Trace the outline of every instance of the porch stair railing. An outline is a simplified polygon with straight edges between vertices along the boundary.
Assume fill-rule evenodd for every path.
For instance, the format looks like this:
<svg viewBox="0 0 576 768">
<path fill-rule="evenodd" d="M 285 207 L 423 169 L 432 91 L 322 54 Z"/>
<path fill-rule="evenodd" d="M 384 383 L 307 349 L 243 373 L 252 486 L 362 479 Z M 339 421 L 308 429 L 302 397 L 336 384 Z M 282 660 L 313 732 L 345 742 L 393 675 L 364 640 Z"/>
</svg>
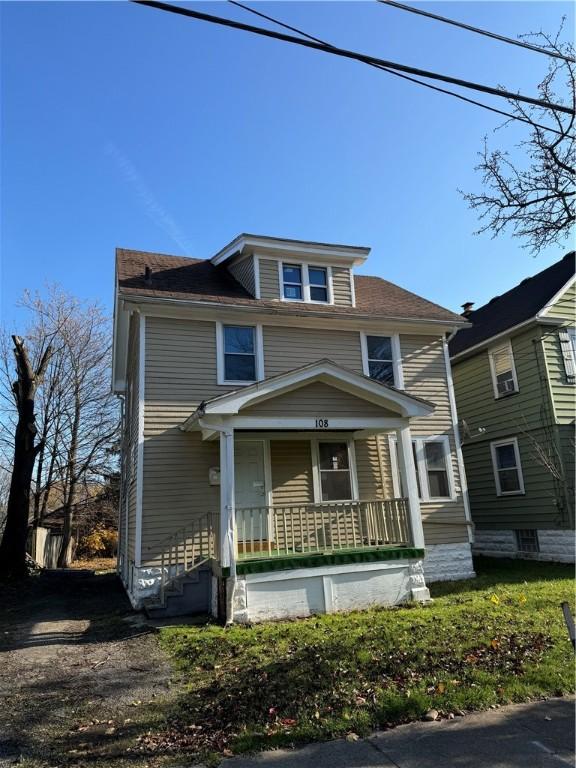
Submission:
<svg viewBox="0 0 576 768">
<path fill-rule="evenodd" d="M 405 497 L 383 500 L 369 500 L 307 504 L 295 504 L 236 509 L 236 538 L 239 559 L 297 555 L 302 554 L 394 546 L 408 546 L 411 540 L 408 511 L 408 501 Z"/>
<path fill-rule="evenodd" d="M 212 559 L 217 558 L 219 513 L 210 512 L 195 518 L 186 525 L 179 528 L 172 533 L 157 546 L 161 553 L 159 557 L 160 577 L 160 587 L 157 597 L 146 601 L 147 607 L 165 607 L 167 594 L 171 591 L 178 592 L 187 576 Z"/>
</svg>

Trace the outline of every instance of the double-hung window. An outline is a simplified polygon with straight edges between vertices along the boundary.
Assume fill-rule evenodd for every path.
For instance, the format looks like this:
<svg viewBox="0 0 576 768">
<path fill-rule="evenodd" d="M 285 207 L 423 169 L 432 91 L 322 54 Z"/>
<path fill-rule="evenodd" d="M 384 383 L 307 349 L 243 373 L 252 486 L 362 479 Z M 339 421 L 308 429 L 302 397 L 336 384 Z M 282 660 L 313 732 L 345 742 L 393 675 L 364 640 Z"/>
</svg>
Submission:
<svg viewBox="0 0 576 768">
<path fill-rule="evenodd" d="M 223 325 L 221 343 L 222 347 L 221 354 L 221 360 L 220 383 L 249 383 L 254 382 L 258 379 L 257 372 L 258 367 L 257 354 L 257 339 L 256 328 L 251 326 L 243 326 Z"/>
<path fill-rule="evenodd" d="M 384 336 L 366 335 L 364 352 L 365 358 L 364 365 L 366 374 L 372 378 L 383 383 L 394 385 L 398 383 L 395 380 L 392 337 Z"/>
<path fill-rule="evenodd" d="M 509 439 L 490 443 L 494 474 L 495 478 L 496 492 L 498 496 L 520 494 L 524 494 L 524 486 L 518 444 L 516 437 Z"/>
<path fill-rule="evenodd" d="M 303 293 L 302 266 L 298 265 L 293 265 L 285 264 L 282 266 L 283 276 L 283 282 L 284 298 L 291 300 L 301 300 L 304 298 Z"/>
<path fill-rule="evenodd" d="M 352 499 L 352 482 L 349 450 L 347 442 L 326 442 L 320 441 L 318 445 L 318 464 L 320 480 L 320 491 L 322 501 L 339 501 Z"/>
<path fill-rule="evenodd" d="M 495 398 L 499 398 L 513 393 L 518 391 L 518 385 L 515 368 L 511 343 L 508 342 L 500 346 L 489 351 L 489 358 Z"/>
<path fill-rule="evenodd" d="M 328 288 L 327 271 L 325 268 L 309 266 L 308 269 L 308 273 L 310 297 L 310 301 L 328 302 Z"/>
<path fill-rule="evenodd" d="M 288 301 L 300 301 L 322 303 L 331 303 L 331 292 L 330 267 L 313 266 L 306 264 L 300 264 L 280 263 L 281 288 L 282 298 Z"/>
<path fill-rule="evenodd" d="M 449 439 L 443 435 L 438 437 L 417 437 L 412 440 L 413 455 L 415 467 L 419 498 L 423 501 L 450 500 L 454 499 L 453 481 L 450 469 L 450 448 Z M 401 477 L 397 442 L 395 438 L 390 439 L 394 491 L 396 496 L 406 496 L 406 490 Z"/>
</svg>

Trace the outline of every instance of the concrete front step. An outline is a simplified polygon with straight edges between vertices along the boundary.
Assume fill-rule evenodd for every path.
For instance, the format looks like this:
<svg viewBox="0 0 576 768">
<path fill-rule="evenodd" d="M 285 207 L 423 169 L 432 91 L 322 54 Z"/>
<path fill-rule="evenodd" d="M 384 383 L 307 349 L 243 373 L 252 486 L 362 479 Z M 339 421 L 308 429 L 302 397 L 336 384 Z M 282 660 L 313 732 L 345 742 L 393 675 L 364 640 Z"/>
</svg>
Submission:
<svg viewBox="0 0 576 768">
<path fill-rule="evenodd" d="M 144 609 L 148 617 L 154 619 L 188 615 L 210 614 L 211 602 L 212 578 L 211 568 L 200 568 L 189 575 L 178 580 L 165 594 L 163 603 L 157 598 L 150 598 L 144 602 Z"/>
</svg>

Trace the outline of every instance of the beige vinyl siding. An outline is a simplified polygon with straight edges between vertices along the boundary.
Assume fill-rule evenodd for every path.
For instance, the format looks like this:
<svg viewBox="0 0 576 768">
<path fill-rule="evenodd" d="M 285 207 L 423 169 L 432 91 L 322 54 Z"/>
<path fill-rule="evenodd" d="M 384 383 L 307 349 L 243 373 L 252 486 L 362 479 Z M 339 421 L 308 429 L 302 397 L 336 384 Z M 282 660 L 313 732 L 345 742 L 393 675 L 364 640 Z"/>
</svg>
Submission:
<svg viewBox="0 0 576 768">
<path fill-rule="evenodd" d="M 385 471 L 386 467 L 384 463 L 385 458 L 382 453 L 376 436 L 354 442 L 357 472 L 358 492 L 361 500 L 370 500 L 394 497 L 390 474 Z"/>
<path fill-rule="evenodd" d="M 351 271 L 349 268 L 341 267 L 332 267 L 332 280 L 333 298 L 334 304 L 339 305 L 352 306 Z"/>
<path fill-rule="evenodd" d="M 246 289 L 251 296 L 255 296 L 255 281 L 253 257 L 250 256 L 232 264 L 228 268 L 233 277 Z"/>
<path fill-rule="evenodd" d="M 278 506 L 294 504 L 313 503 L 314 499 L 312 465 L 310 440 L 271 440 L 270 445 L 270 457 L 272 480 L 272 494 L 273 504 Z"/>
<path fill-rule="evenodd" d="M 276 397 L 271 398 L 253 406 L 242 409 L 241 413 L 251 416 L 274 416 L 281 417 L 293 414 L 304 416 L 315 416 L 319 418 L 340 417 L 398 417 L 395 413 L 322 382 L 316 382 Z"/>
<path fill-rule="evenodd" d="M 263 330 L 265 376 L 271 377 L 314 362 L 326 358 L 341 366 L 349 368 L 359 373 L 363 372 L 359 332 L 306 328 L 297 328 L 274 326 L 265 326 Z"/>
<path fill-rule="evenodd" d="M 430 544 L 468 542 L 468 528 L 457 524 L 465 519 L 465 510 L 462 496 L 460 475 L 458 466 L 452 416 L 449 402 L 447 376 L 442 340 L 440 337 L 401 334 L 400 341 L 405 390 L 409 393 L 434 403 L 435 410 L 430 416 L 411 419 L 410 424 L 413 437 L 441 436 L 445 435 L 449 437 L 452 474 L 454 481 L 456 500 L 443 502 L 420 502 L 424 527 L 425 543 Z M 387 460 L 387 473 L 391 474 L 388 440 L 384 437 L 380 437 L 382 452 Z M 434 524 L 434 519 L 451 522 L 449 525 Z"/>
<path fill-rule="evenodd" d="M 262 299 L 280 299 L 280 289 L 278 267 L 278 263 L 276 260 L 259 258 L 260 288 L 260 294 Z"/>
<path fill-rule="evenodd" d="M 178 427 L 198 406 L 202 400 L 230 390 L 216 384 L 216 353 L 215 326 L 213 322 L 146 317 L 145 419 L 143 514 L 143 540 L 142 553 L 143 563 L 152 562 L 159 552 L 161 542 L 178 528 L 187 524 L 196 516 L 219 509 L 219 488 L 208 483 L 208 469 L 219 465 L 219 442 L 202 442 L 200 433 L 184 433 Z"/>
<path fill-rule="evenodd" d="M 219 488 L 208 484 L 208 470 L 219 465 L 218 441 L 202 442 L 200 434 L 180 432 L 179 426 L 202 402 L 234 388 L 216 384 L 216 331 L 214 322 L 147 316 L 146 322 L 145 419 L 142 562 L 153 562 L 160 550 L 161 542 L 196 516 L 219 508 Z M 359 333 L 350 331 L 263 326 L 265 376 L 271 377 L 326 357 L 344 367 L 363 373 Z M 401 337 L 406 387 L 412 394 L 432 400 L 438 406 L 431 423 L 421 418 L 413 428 L 414 434 L 452 434 L 440 339 L 411 335 Z M 290 448 L 291 441 L 273 441 L 272 454 L 277 458 L 282 451 L 293 451 L 284 468 L 273 469 L 274 503 L 285 503 L 293 491 L 296 501 L 313 501 L 313 488 L 309 441 L 295 441 L 300 447 Z M 386 438 L 379 441 L 385 476 L 380 475 L 376 437 L 356 442 L 357 471 L 361 497 L 393 496 Z M 371 404 L 351 397 L 329 387 L 326 391 L 317 391 L 309 403 L 309 408 L 323 407 L 334 397 L 339 416 L 347 412 L 382 410 Z M 466 541 L 466 530 L 459 527 L 433 527 L 427 524 L 425 530 L 427 543 Z M 423 505 L 423 515 L 462 520 L 464 515 L 461 499 L 453 504 Z M 285 408 L 300 407 L 313 391 L 311 385 L 300 393 L 286 394 Z M 458 470 L 454 460 L 454 476 L 459 490 Z M 271 401 L 258 406 L 276 408 Z"/>
</svg>

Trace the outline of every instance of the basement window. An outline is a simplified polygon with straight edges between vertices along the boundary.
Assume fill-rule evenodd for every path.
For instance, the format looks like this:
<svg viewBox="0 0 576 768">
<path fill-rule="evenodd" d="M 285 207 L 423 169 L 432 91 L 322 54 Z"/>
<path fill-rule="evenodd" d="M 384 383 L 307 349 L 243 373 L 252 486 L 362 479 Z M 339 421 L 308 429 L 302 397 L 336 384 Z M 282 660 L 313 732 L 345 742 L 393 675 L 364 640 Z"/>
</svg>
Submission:
<svg viewBox="0 0 576 768">
<path fill-rule="evenodd" d="M 524 553 L 538 553 L 540 550 L 538 536 L 538 531 L 534 529 L 519 529 L 515 531 L 517 547 L 518 551 Z"/>
</svg>

